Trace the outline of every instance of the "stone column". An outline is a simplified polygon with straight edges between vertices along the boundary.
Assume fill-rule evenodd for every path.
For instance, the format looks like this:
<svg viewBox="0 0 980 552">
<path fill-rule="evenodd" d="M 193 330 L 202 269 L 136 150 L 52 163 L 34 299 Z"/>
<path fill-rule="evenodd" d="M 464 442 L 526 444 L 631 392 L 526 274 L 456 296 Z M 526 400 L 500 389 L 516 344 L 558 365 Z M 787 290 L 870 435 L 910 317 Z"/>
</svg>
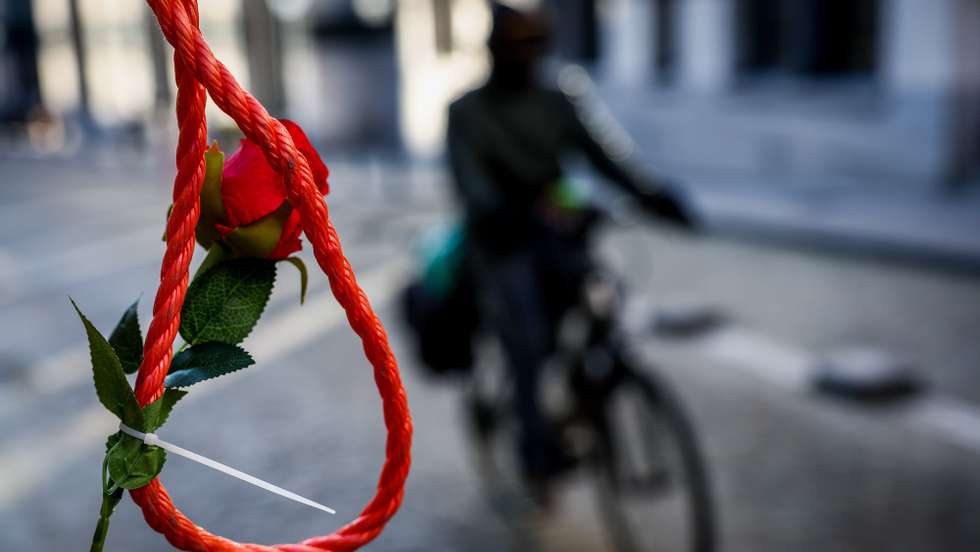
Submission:
<svg viewBox="0 0 980 552">
<path fill-rule="evenodd" d="M 144 15 L 149 47 L 149 55 L 151 59 L 154 87 L 153 101 L 154 115 L 162 114 L 169 111 L 172 99 L 171 88 L 172 79 L 169 68 L 171 64 L 172 54 L 158 25 L 152 11 L 147 9 Z"/>
<path fill-rule="evenodd" d="M 980 173 L 980 53 L 980 3 L 975 0 L 957 0 L 953 45 L 954 77 L 952 100 L 953 104 L 950 110 L 953 143 L 948 176 L 949 181 L 955 185 L 966 182 Z"/>
<path fill-rule="evenodd" d="M 900 94 L 942 90 L 950 85 L 953 67 L 952 47 L 954 4 L 957 0 L 932 0 L 925 2 L 918 0 L 892 0 L 883 4 L 882 49 L 882 78 L 889 92 Z"/>
<path fill-rule="evenodd" d="M 81 126 L 86 132 L 94 132 L 94 123 L 91 113 L 91 96 L 88 79 L 87 55 L 84 25 L 82 19 L 79 0 L 69 0 L 69 17 L 71 42 L 75 60 L 79 102 L 78 107 L 78 114 Z"/>
<path fill-rule="evenodd" d="M 735 78 L 736 43 L 735 39 L 736 21 L 735 3 L 731 0 L 685 0 L 678 3 L 679 47 L 679 70 L 680 84 L 685 87 L 702 92 L 718 92 L 727 89 Z"/>
<path fill-rule="evenodd" d="M 886 112 L 896 135 L 915 136 L 904 147 L 910 155 L 918 158 L 917 164 L 922 172 L 912 177 L 928 180 L 940 179 L 949 172 L 949 163 L 952 141 L 951 122 L 951 103 L 955 71 L 954 43 L 955 5 L 959 0 L 891 0 L 883 4 L 883 11 L 880 53 L 880 78 L 888 108 Z"/>
<path fill-rule="evenodd" d="M 259 99 L 274 116 L 281 116 L 285 109 L 285 91 L 283 79 L 282 39 L 280 23 L 269 7 L 267 0 L 245 0 L 242 4 L 245 41 L 249 66 L 249 73 L 252 93 Z"/>
<path fill-rule="evenodd" d="M 601 36 L 603 41 L 601 56 L 604 70 L 609 79 L 616 85 L 631 88 L 641 87 L 652 81 L 652 71 L 655 65 L 656 46 L 657 42 L 654 3 L 650 0 L 613 0 L 608 3 L 608 10 L 602 22 Z"/>
</svg>

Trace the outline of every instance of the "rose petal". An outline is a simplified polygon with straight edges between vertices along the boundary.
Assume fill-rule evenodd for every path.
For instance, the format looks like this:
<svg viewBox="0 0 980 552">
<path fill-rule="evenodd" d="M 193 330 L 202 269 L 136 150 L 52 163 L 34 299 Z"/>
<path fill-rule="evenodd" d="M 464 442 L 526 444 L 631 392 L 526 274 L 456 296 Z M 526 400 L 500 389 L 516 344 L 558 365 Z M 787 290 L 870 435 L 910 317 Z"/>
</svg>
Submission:
<svg viewBox="0 0 980 552">
<path fill-rule="evenodd" d="M 266 160 L 260 148 L 248 139 L 243 139 L 238 150 L 226 161 L 222 179 L 221 193 L 226 215 L 226 226 L 234 228 L 252 223 L 276 210 L 287 197 L 282 177 L 273 170 Z"/>
<path fill-rule="evenodd" d="M 275 260 L 279 260 L 287 258 L 293 253 L 302 249 L 301 237 L 302 229 L 298 210 L 293 209 L 290 214 L 283 227 L 282 234 L 279 242 L 267 258 Z"/>
<path fill-rule="evenodd" d="M 329 171 L 317 152 L 302 129 L 295 123 L 286 119 L 278 120 L 285 126 L 293 139 L 295 145 L 307 160 L 310 165 L 313 175 L 314 181 L 321 193 L 325 195 L 329 193 L 329 186 L 328 181 Z"/>
</svg>

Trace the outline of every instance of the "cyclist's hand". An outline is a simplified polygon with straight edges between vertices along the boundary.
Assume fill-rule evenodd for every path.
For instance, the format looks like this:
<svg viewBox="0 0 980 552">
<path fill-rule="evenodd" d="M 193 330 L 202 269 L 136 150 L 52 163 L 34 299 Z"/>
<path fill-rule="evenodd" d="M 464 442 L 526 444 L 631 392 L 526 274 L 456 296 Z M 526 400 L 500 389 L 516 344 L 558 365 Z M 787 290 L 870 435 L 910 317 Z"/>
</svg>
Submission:
<svg viewBox="0 0 980 552">
<path fill-rule="evenodd" d="M 578 208 L 561 207 L 546 201 L 536 205 L 536 213 L 540 222 L 550 229 L 564 235 L 577 235 L 586 230 L 598 218 L 598 211 L 590 207 Z"/>
<path fill-rule="evenodd" d="M 658 219 L 675 227 L 686 230 L 695 231 L 699 226 L 692 210 L 690 203 L 682 192 L 676 186 L 665 185 L 641 197 L 641 204 L 646 211 Z"/>
</svg>

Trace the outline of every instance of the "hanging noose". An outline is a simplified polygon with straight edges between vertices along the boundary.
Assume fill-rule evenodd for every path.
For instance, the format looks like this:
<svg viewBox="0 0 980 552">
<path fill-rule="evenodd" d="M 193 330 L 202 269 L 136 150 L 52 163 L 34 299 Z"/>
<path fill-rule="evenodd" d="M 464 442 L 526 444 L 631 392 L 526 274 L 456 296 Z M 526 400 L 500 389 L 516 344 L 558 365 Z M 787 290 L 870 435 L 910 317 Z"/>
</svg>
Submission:
<svg viewBox="0 0 980 552">
<path fill-rule="evenodd" d="M 362 340 L 382 401 L 387 437 L 386 455 L 375 496 L 358 517 L 331 535 L 311 538 L 299 544 L 270 546 L 238 543 L 207 532 L 177 510 L 159 479 L 130 492 L 150 526 L 165 536 L 172 545 L 183 550 L 229 551 L 234 550 L 340 551 L 357 549 L 376 537 L 401 504 L 410 462 L 412 427 L 405 392 L 383 326 L 372 309 L 345 255 L 305 156 L 299 152 L 288 130 L 278 121 L 272 118 L 258 101 L 242 88 L 223 64 L 218 61 L 200 32 L 197 0 L 148 0 L 165 36 L 175 50 L 174 63 L 178 90 L 176 107 L 179 135 L 176 153 L 177 172 L 173 192 L 173 209 L 167 225 L 167 243 L 161 270 L 161 277 L 136 383 L 136 398 L 142 408 L 160 398 L 164 391 L 164 381 L 173 358 L 173 344 L 180 325 L 180 314 L 189 283 L 189 267 L 195 246 L 195 229 L 198 223 L 207 144 L 205 109 L 207 95 L 234 120 L 246 137 L 260 147 L 270 165 L 283 176 L 289 202 L 299 212 L 303 230 L 314 251 L 316 261 L 328 279 L 331 291 L 346 313 L 351 327 Z"/>
</svg>

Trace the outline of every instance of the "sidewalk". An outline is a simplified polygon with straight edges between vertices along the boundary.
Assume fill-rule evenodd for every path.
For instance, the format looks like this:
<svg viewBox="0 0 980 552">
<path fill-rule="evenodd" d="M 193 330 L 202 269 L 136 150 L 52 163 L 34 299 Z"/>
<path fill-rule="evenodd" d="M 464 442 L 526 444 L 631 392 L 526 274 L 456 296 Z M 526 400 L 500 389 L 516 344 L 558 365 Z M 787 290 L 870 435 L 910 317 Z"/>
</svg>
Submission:
<svg viewBox="0 0 980 552">
<path fill-rule="evenodd" d="M 709 229 L 720 234 L 731 234 L 768 241 L 801 243 L 820 248 L 941 265 L 972 272 L 980 271 L 980 188 L 974 187 L 961 193 L 945 195 L 924 190 L 890 190 L 877 187 L 803 188 L 799 187 L 778 189 L 772 186 L 752 185 L 748 183 L 705 184 L 694 179 L 685 182 Z"/>
<path fill-rule="evenodd" d="M 969 186 L 957 194 L 922 188 L 917 189 L 864 182 L 806 182 L 789 176 L 757 175 L 751 178 L 739 172 L 700 173 L 677 166 L 666 171 L 689 191 L 695 208 L 710 232 L 715 234 L 778 243 L 800 245 L 867 256 L 896 259 L 980 273 L 980 182 Z M 351 195 L 361 202 L 391 201 L 393 197 L 413 197 L 413 205 L 445 203 L 449 188 L 446 167 L 440 162 L 407 163 L 382 156 L 347 156 L 335 154 L 331 160 L 332 180 L 336 183 L 331 198 L 335 200 Z M 75 167 L 81 162 L 102 165 L 150 164 L 168 173 L 169 159 L 144 152 L 129 152 L 111 148 L 96 148 L 48 159 L 54 166 Z M 7 176 L 20 163 L 38 158 L 9 151 L 0 157 L 1 172 Z M 587 178 L 597 176 L 590 172 L 581 175 Z"/>
<path fill-rule="evenodd" d="M 606 86 L 601 88 L 602 102 L 637 142 L 639 163 L 652 172 L 666 175 L 688 189 L 707 226 L 716 234 L 801 245 L 868 256 L 890 258 L 980 273 L 980 181 L 965 185 L 958 194 L 945 190 L 935 181 L 936 157 L 943 154 L 938 145 L 941 140 L 930 125 L 895 128 L 880 116 L 878 98 L 859 89 L 809 94 L 764 87 L 754 92 L 714 96 L 655 91 L 631 92 Z"/>
</svg>

